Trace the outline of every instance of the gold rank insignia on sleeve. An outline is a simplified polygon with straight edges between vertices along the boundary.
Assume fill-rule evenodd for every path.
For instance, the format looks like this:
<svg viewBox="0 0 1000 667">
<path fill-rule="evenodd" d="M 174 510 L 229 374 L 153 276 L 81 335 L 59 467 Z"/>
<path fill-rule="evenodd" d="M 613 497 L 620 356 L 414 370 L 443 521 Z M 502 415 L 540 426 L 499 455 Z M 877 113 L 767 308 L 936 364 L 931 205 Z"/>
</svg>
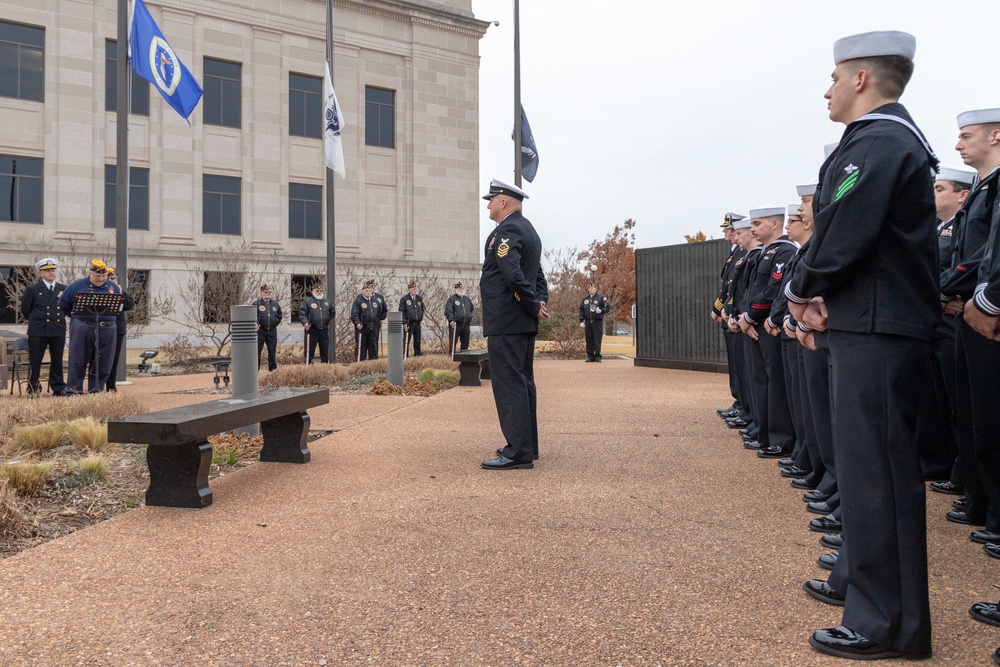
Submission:
<svg viewBox="0 0 1000 667">
<path fill-rule="evenodd" d="M 520 295 L 516 292 L 514 292 L 513 295 L 515 299 L 519 302 L 521 299 Z"/>
<path fill-rule="evenodd" d="M 505 258 L 509 251 L 509 246 L 506 242 L 502 242 L 498 247 L 496 252 L 498 258 Z"/>
</svg>

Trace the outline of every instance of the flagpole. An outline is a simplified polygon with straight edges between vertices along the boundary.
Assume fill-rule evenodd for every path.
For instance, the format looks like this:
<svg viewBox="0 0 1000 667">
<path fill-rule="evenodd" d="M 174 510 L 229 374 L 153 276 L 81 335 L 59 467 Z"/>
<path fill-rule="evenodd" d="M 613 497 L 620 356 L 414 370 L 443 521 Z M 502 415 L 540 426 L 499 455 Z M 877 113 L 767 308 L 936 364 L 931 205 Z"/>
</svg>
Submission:
<svg viewBox="0 0 1000 667">
<path fill-rule="evenodd" d="M 123 290 L 128 289 L 128 211 L 129 181 L 128 120 L 130 108 L 130 75 L 128 59 L 128 0 L 118 0 L 117 52 L 118 58 L 116 65 L 117 80 L 116 93 L 117 97 L 116 114 L 116 235 L 116 252 L 115 265 L 117 281 Z M 123 344 L 119 356 L 116 377 L 116 383 L 124 383 L 128 377 L 125 360 L 127 356 L 127 344 Z"/>
<path fill-rule="evenodd" d="M 514 163 L 515 185 L 520 188 L 522 184 L 521 154 L 522 150 L 521 122 L 520 69 L 519 28 L 519 0 L 514 0 L 514 143 L 515 159 Z"/>
<path fill-rule="evenodd" d="M 331 363 L 335 363 L 337 355 L 335 318 L 336 314 L 336 295 L 337 291 L 336 278 L 335 203 L 334 178 L 333 171 L 328 165 L 325 169 L 326 181 L 327 254 L 326 282 L 331 302 L 334 306 L 334 315 L 328 327 L 330 358 Z M 332 0 L 326 0 L 327 17 L 326 24 L 326 59 L 329 64 L 331 83 L 334 75 L 333 35 L 333 15 Z M 324 142 L 326 140 L 324 128 Z M 325 129 L 325 118 L 323 126 Z"/>
</svg>

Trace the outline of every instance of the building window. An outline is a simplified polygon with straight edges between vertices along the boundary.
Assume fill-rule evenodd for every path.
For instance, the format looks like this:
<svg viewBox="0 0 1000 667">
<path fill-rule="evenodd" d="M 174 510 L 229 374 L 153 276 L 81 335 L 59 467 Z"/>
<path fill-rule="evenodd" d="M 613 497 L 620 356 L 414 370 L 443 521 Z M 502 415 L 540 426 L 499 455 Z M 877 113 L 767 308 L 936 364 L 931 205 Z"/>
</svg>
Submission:
<svg viewBox="0 0 1000 667">
<path fill-rule="evenodd" d="M 203 175 L 203 233 L 237 235 L 241 234 L 241 179 L 232 177 Z"/>
<path fill-rule="evenodd" d="M 130 167 L 129 200 L 128 208 L 129 212 L 128 229 L 149 230 L 149 169 Z M 104 223 L 105 228 L 116 228 L 117 192 L 117 169 L 115 165 L 105 165 L 105 202 Z"/>
<path fill-rule="evenodd" d="M 241 128 L 241 64 L 205 58 L 204 62 L 203 85 L 204 95 L 202 101 L 204 124 Z"/>
<path fill-rule="evenodd" d="M 366 87 L 366 129 L 366 145 L 388 148 L 394 148 L 394 91 L 370 87 Z"/>
<path fill-rule="evenodd" d="M 20 302 L 25 288 L 37 280 L 36 273 L 33 266 L 8 267 L 0 267 L 0 324 L 16 324 L 24 321 L 20 314 Z"/>
<path fill-rule="evenodd" d="M 117 40 L 106 40 L 105 89 L 105 111 L 117 111 Z M 129 67 L 131 74 L 131 103 L 129 111 L 133 114 L 145 116 L 149 116 L 149 86 L 147 81 L 137 74 L 133 68 Z"/>
<path fill-rule="evenodd" d="M 236 304 L 243 303 L 243 274 L 236 272 L 204 272 L 203 302 L 204 322 L 208 324 L 225 323 L 229 322 L 231 318 L 231 307 Z"/>
<path fill-rule="evenodd" d="M 0 222 L 18 222 L 36 224 L 42 224 L 42 213 L 43 189 L 42 185 L 43 163 L 41 159 L 4 155 L 0 155 Z"/>
<path fill-rule="evenodd" d="M 127 292 L 133 299 L 135 304 L 133 309 L 127 313 L 128 324 L 140 324 L 145 325 L 150 323 L 149 270 L 143 270 L 129 269 Z"/>
<path fill-rule="evenodd" d="M 316 239 L 322 239 L 323 220 L 322 213 L 323 186 L 289 183 L 289 238 Z"/>
<path fill-rule="evenodd" d="M 44 29 L 36 27 L 0 21 L 0 96 L 44 102 Z"/>
<path fill-rule="evenodd" d="M 315 284 L 324 284 L 323 276 L 293 274 L 291 278 L 291 314 L 296 315 L 302 302 L 311 292 L 311 287 Z"/>
<path fill-rule="evenodd" d="M 289 135 L 316 138 L 322 138 L 323 105 L 322 92 L 322 79 L 298 74 L 289 73 Z"/>
</svg>

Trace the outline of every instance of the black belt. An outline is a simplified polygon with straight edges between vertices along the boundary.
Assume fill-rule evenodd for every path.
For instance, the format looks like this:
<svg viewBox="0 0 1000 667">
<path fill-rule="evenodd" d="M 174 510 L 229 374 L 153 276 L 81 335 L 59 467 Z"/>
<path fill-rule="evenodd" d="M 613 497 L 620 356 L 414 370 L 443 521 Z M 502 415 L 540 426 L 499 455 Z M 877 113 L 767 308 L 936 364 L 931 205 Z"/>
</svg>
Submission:
<svg viewBox="0 0 1000 667">
<path fill-rule="evenodd" d="M 81 324 L 88 326 L 112 326 L 116 325 L 116 321 L 100 321 L 96 323 L 92 321 L 76 320 Z"/>
</svg>

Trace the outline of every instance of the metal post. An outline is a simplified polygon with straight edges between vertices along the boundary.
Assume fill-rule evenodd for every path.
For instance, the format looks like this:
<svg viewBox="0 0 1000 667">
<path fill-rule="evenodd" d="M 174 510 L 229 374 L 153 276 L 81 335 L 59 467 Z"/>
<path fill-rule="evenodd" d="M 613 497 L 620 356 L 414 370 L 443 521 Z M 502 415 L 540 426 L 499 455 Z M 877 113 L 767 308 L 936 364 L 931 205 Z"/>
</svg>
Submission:
<svg viewBox="0 0 1000 667">
<path fill-rule="evenodd" d="M 231 320 L 232 326 L 231 353 L 232 394 L 234 399 L 255 399 L 259 396 L 258 383 L 258 360 L 257 356 L 256 309 L 251 305 L 231 306 Z M 240 429 L 234 430 L 234 434 L 248 433 L 252 436 L 259 435 L 259 424 L 254 424 Z"/>
<path fill-rule="evenodd" d="M 131 79 L 128 58 L 128 0 L 118 0 L 117 50 L 118 56 L 116 68 L 117 81 L 116 134 L 116 270 L 119 284 L 123 290 L 128 290 L 128 209 L 129 183 L 128 120 L 130 109 L 130 83 Z M 116 379 L 117 384 L 126 384 L 127 334 L 119 355 Z M 123 315 L 127 323 L 128 314 Z"/>
<path fill-rule="evenodd" d="M 403 313 L 398 311 L 389 311 L 388 316 L 388 381 L 395 386 L 403 387 L 404 382 L 403 353 Z"/>
<path fill-rule="evenodd" d="M 519 27 L 519 0 L 514 0 L 514 139 L 515 161 L 515 185 L 520 188 L 522 184 L 522 173 L 521 160 L 522 152 L 521 119 L 520 72 Z"/>
<path fill-rule="evenodd" d="M 334 176 L 333 170 L 327 167 L 325 171 L 327 226 L 327 258 L 326 281 L 331 303 L 336 307 L 336 296 L 337 292 L 336 275 L 335 197 Z M 326 57 L 329 63 L 331 80 L 334 76 L 333 33 L 333 17 L 332 0 L 327 0 L 326 5 L 327 12 L 326 29 Z M 336 341 L 336 327 L 335 323 L 336 311 L 328 327 L 329 343 L 329 363 L 336 363 L 337 354 Z"/>
</svg>

